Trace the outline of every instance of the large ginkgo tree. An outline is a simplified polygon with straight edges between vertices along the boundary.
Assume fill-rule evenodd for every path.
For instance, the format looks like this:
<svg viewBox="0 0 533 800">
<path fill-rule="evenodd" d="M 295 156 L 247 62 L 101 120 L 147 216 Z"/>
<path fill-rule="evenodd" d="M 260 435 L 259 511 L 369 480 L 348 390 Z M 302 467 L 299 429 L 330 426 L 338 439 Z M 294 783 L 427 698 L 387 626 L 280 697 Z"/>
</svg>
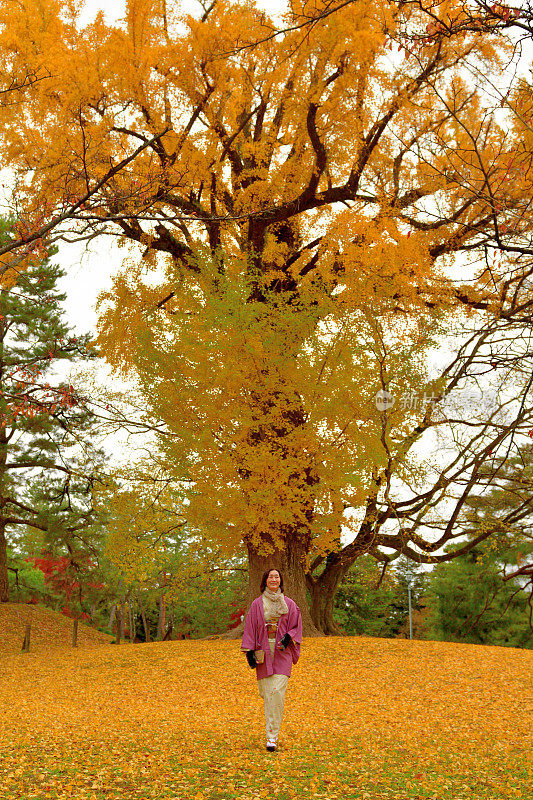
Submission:
<svg viewBox="0 0 533 800">
<path fill-rule="evenodd" d="M 344 4 L 290 2 L 282 35 L 266 13 L 249 3 L 212 2 L 193 14 L 166 0 L 130 0 L 123 25 L 107 25 L 102 15 L 84 29 L 77 24 L 74 5 L 51 0 L 1 1 L 0 57 L 5 74 L 37 73 L 22 102 L 2 108 L 2 159 L 20 174 L 16 199 L 35 229 L 58 201 L 71 203 L 71 227 L 80 237 L 108 231 L 127 245 L 124 267 L 103 302 L 98 345 L 115 368 L 137 375 L 148 413 L 166 425 L 160 445 L 181 494 L 187 529 L 233 553 L 247 550 L 251 599 L 265 567 L 274 565 L 284 571 L 286 590 L 302 607 L 306 632 L 333 632 L 332 602 L 337 583 L 356 557 L 367 551 L 385 562 L 393 551 L 427 562 L 458 532 L 453 524 L 421 528 L 425 511 L 462 478 L 472 489 L 482 462 L 527 418 L 527 402 L 512 420 L 492 425 L 483 419 L 461 461 L 423 492 L 408 455 L 419 437 L 435 423 L 439 400 L 473 373 L 480 340 L 439 376 L 428 368 L 428 353 L 453 320 L 496 341 L 505 313 L 519 326 L 531 312 L 531 288 L 520 282 L 528 270 L 516 260 L 492 265 L 489 246 L 514 242 L 527 251 L 531 187 L 520 119 L 508 130 L 498 92 L 484 93 L 484 76 L 492 88 L 514 54 L 496 21 L 476 23 L 476 10 L 456 0 L 435 4 L 365 0 Z M 417 487 L 409 501 L 394 493 L 393 479 Z M 349 546 L 340 541 L 343 527 L 352 528 Z M 415 393 L 421 403 L 392 401 Z M 458 499 L 452 517 L 458 523 L 463 503 Z"/>
</svg>

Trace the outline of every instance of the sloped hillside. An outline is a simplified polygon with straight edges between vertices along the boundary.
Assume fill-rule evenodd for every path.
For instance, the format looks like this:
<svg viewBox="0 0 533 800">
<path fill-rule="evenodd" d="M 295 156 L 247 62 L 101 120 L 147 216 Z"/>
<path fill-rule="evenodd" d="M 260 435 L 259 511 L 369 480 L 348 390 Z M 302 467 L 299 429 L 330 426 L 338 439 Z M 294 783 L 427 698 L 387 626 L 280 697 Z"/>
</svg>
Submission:
<svg viewBox="0 0 533 800">
<path fill-rule="evenodd" d="M 43 653 L 72 647 L 72 620 L 60 613 L 39 605 L 8 603 L 0 603 L 0 657 L 20 653 L 27 624 L 31 624 L 30 653 Z M 78 629 L 78 647 L 83 648 L 109 644 L 113 638 L 80 622 Z"/>
</svg>

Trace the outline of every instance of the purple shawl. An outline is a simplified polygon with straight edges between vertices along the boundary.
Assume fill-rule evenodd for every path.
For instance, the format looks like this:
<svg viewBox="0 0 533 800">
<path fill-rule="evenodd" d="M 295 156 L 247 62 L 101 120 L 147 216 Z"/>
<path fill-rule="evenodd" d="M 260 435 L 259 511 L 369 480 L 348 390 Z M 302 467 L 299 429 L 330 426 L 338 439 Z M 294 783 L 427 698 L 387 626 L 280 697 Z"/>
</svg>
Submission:
<svg viewBox="0 0 533 800">
<path fill-rule="evenodd" d="M 283 595 L 288 608 L 288 613 L 281 616 L 278 621 L 274 659 L 271 656 L 263 608 L 262 594 L 253 601 L 247 614 L 241 648 L 243 650 L 255 650 L 262 649 L 265 653 L 264 663 L 256 666 L 257 680 L 267 677 L 273 674 L 281 674 L 290 676 L 292 665 L 297 663 L 300 655 L 300 647 L 302 639 L 302 623 L 300 609 L 294 601 Z M 278 644 L 287 632 L 293 640 L 284 651 L 278 649 Z"/>
</svg>

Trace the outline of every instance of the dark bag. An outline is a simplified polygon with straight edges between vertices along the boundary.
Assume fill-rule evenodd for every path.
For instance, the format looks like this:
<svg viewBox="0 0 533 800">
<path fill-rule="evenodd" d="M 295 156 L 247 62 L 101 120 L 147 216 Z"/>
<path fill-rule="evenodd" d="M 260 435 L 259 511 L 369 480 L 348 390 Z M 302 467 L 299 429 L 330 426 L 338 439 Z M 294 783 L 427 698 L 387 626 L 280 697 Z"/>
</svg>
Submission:
<svg viewBox="0 0 533 800">
<path fill-rule="evenodd" d="M 253 650 L 249 650 L 251 651 L 246 651 L 246 656 L 248 663 L 251 668 L 255 668 L 257 665 L 257 661 L 255 657 L 255 654 Z"/>
</svg>

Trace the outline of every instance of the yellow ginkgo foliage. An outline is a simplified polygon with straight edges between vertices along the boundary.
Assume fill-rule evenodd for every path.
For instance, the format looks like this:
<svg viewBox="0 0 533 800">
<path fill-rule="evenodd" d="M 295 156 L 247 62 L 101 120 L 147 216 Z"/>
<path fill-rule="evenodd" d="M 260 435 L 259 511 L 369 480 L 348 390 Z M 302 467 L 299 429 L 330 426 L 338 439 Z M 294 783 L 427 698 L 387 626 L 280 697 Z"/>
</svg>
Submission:
<svg viewBox="0 0 533 800">
<path fill-rule="evenodd" d="M 22 175 L 17 198 L 30 220 L 106 179 L 77 214 L 79 236 L 108 230 L 130 245 L 124 269 L 102 301 L 98 346 L 115 368 L 137 373 L 148 408 L 167 427 L 160 445 L 176 481 L 186 481 L 184 513 L 191 531 L 223 543 L 229 552 L 247 546 L 252 592 L 265 566 L 275 562 L 285 572 L 287 592 L 302 606 L 307 631 L 331 628 L 331 615 L 314 606 L 312 622 L 304 592 L 313 589 L 312 567 L 338 551 L 347 507 L 363 509 L 363 521 L 351 522 L 356 544 L 332 568 L 329 597 L 349 563 L 362 552 L 409 545 L 402 530 L 397 539 L 374 530 L 376 498 L 394 472 L 401 478 L 417 428 L 408 409 L 397 406 L 385 415 L 375 401 L 377 390 L 442 389 L 428 384 L 424 357 L 449 314 L 468 314 L 477 306 L 495 314 L 501 289 L 471 263 L 464 278 L 452 279 L 453 255 L 482 247 L 498 222 L 528 204 L 532 185 L 518 173 L 511 184 L 503 180 L 505 166 L 520 134 L 506 134 L 487 110 L 482 88 L 468 81 L 474 66 L 480 75 L 504 69 L 511 50 L 504 37 L 472 24 L 462 1 L 448 0 L 425 11 L 422 3 L 360 1 L 332 10 L 326 0 L 288 4 L 285 33 L 272 36 L 273 22 L 250 2 L 216 1 L 195 15 L 166 0 L 129 0 L 122 25 L 107 25 L 102 15 L 84 29 L 78 24 L 73 3 L 48 0 L 0 0 L 0 68 L 4 76 L 34 74 L 23 103 L 2 108 L 2 159 Z M 110 178 L 109 169 L 142 148 L 142 152 Z M 307 18 L 323 15 L 315 24 L 301 27 Z"/>
</svg>

